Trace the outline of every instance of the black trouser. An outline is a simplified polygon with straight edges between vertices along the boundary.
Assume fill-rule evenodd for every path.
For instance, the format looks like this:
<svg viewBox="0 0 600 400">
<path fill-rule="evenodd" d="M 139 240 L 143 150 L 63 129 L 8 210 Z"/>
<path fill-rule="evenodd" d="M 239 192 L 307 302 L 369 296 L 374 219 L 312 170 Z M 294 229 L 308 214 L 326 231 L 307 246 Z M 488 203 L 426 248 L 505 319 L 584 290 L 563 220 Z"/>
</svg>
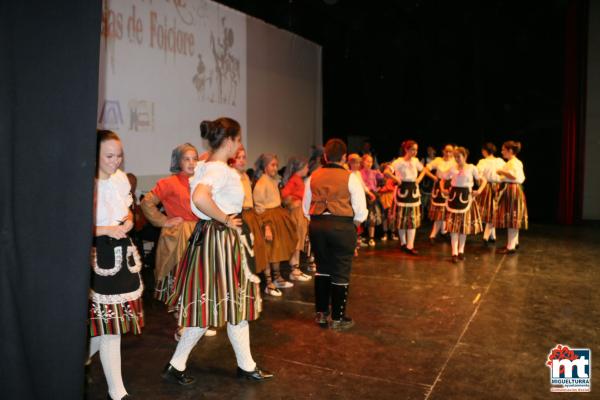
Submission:
<svg viewBox="0 0 600 400">
<path fill-rule="evenodd" d="M 317 266 L 317 274 L 330 275 L 332 284 L 348 284 L 350 276 L 354 251 L 356 244 L 357 236 L 355 226 L 351 217 L 341 217 L 329 215 L 322 215 L 320 216 L 311 216 L 309 228 L 309 235 Z"/>
</svg>

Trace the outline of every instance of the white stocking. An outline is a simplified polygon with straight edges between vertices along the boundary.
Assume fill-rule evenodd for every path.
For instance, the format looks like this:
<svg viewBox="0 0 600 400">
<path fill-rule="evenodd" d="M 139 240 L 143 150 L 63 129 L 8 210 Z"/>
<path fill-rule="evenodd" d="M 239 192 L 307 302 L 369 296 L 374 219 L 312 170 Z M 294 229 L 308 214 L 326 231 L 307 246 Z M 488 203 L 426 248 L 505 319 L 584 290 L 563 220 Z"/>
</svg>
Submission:
<svg viewBox="0 0 600 400">
<path fill-rule="evenodd" d="M 125 396 L 127 392 L 124 386 L 121 371 L 121 335 L 101 335 L 99 350 L 102 365 L 108 388 L 109 395 L 113 399 L 120 399 Z"/>
<path fill-rule="evenodd" d="M 489 240 L 491 236 L 492 238 L 493 226 L 491 223 L 486 223 L 485 229 L 483 235 L 483 239 L 487 241 L 488 240 Z"/>
<path fill-rule="evenodd" d="M 459 234 L 457 233 L 451 232 L 453 233 L 450 233 L 451 238 L 452 256 L 457 256 L 458 254 L 458 247 L 459 237 L 458 239 Z"/>
<path fill-rule="evenodd" d="M 207 330 L 207 328 L 193 327 L 185 327 L 183 331 L 175 351 L 170 362 L 173 367 L 179 371 L 185 371 L 188 358 L 192 350 Z"/>
<path fill-rule="evenodd" d="M 406 229 L 399 229 L 399 238 L 400 236 L 401 245 L 405 246 L 407 242 L 406 233 Z"/>
<path fill-rule="evenodd" d="M 240 368 L 245 371 L 252 371 L 256 368 L 256 364 L 252 357 L 250 349 L 249 326 L 247 321 L 243 321 L 236 325 L 227 324 L 227 333 L 236 356 L 237 363 Z"/>
<path fill-rule="evenodd" d="M 464 251 L 466 240 L 466 235 L 464 234 L 460 234 L 459 237 L 459 246 L 458 250 L 459 254 L 465 253 L 464 252 Z"/>
<path fill-rule="evenodd" d="M 414 243 L 416 231 L 416 229 L 408 229 L 406 234 L 407 236 L 407 249 L 413 249 L 414 247 Z"/>
<path fill-rule="evenodd" d="M 508 236 L 507 249 L 510 250 L 514 250 L 516 246 L 518 243 L 518 229 L 516 229 L 508 228 Z"/>
</svg>

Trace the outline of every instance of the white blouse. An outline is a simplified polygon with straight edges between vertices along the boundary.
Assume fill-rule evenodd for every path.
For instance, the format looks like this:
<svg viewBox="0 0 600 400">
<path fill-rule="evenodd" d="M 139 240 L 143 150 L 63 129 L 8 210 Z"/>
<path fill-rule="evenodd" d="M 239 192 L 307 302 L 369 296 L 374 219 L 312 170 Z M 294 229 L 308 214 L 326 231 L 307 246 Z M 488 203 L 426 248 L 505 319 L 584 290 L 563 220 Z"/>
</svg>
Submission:
<svg viewBox="0 0 600 400">
<path fill-rule="evenodd" d="M 197 164 L 194 174 L 190 179 L 191 199 L 191 205 L 192 211 L 195 215 L 204 220 L 210 220 L 211 218 L 200 211 L 193 202 L 193 194 L 197 185 L 201 184 L 210 186 L 212 198 L 221 211 L 227 214 L 236 214 L 242 211 L 244 196 L 244 191 L 240 175 L 236 170 L 219 161 L 210 161 L 206 162 L 202 161 Z"/>
<path fill-rule="evenodd" d="M 436 176 L 440 179 L 448 179 L 446 176 L 447 173 L 451 168 L 456 166 L 456 161 L 452 156 L 449 160 L 445 160 L 441 157 L 437 157 L 427 164 L 427 168 L 431 171 L 436 170 Z"/>
<path fill-rule="evenodd" d="M 419 172 L 423 170 L 423 166 L 421 162 L 415 157 L 414 157 L 407 161 L 403 157 L 399 157 L 392 163 L 392 167 L 394 170 L 397 177 L 402 181 L 411 182 L 415 182 L 418 176 Z"/>
<path fill-rule="evenodd" d="M 126 218 L 129 212 L 129 208 L 133 201 L 130 191 L 131 187 L 125 172 L 118 170 L 107 179 L 96 179 L 95 196 L 95 226 L 115 226 L 121 224 Z"/>
<path fill-rule="evenodd" d="M 488 182 L 492 183 L 496 182 L 500 182 L 501 178 L 496 172 L 505 165 L 505 161 L 502 158 L 494 157 L 492 158 L 483 158 L 478 162 L 477 167 L 479 174 L 485 178 Z"/>
<path fill-rule="evenodd" d="M 473 188 L 474 182 L 479 180 L 479 174 L 477 168 L 472 164 L 465 164 L 461 170 L 456 166 L 450 169 L 447 174 L 446 178 L 451 180 L 451 185 L 454 187 L 469 188 Z"/>
<path fill-rule="evenodd" d="M 500 182 L 508 182 L 521 184 L 525 181 L 525 177 L 523 165 L 521 161 L 514 156 L 512 159 L 505 163 L 503 167 L 498 169 L 505 171 L 509 173 L 517 179 L 510 179 L 504 176 L 500 176 Z"/>
</svg>

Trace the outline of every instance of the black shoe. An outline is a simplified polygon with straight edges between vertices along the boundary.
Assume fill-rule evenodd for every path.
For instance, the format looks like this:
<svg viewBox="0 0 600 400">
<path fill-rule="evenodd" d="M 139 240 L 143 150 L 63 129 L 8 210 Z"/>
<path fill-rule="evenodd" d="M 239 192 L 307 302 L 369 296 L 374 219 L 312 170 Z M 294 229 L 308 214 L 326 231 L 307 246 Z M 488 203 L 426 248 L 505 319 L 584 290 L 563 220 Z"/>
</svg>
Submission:
<svg viewBox="0 0 600 400">
<path fill-rule="evenodd" d="M 412 256 L 417 256 L 419 253 L 416 249 L 412 248 L 413 249 L 409 249 L 407 248 L 406 250 L 407 254 L 414 255 Z"/>
<path fill-rule="evenodd" d="M 436 238 L 434 237 L 432 238 L 431 236 L 429 239 L 430 244 L 434 245 L 436 242 Z"/>
<path fill-rule="evenodd" d="M 516 250 L 514 249 L 503 248 L 496 251 L 500 254 L 506 254 L 511 255 L 516 253 Z"/>
<path fill-rule="evenodd" d="M 315 318 L 315 322 L 322 328 L 327 328 L 328 326 L 328 319 L 329 313 L 327 312 L 317 312 Z"/>
<path fill-rule="evenodd" d="M 179 385 L 186 386 L 194 383 L 196 379 L 190 375 L 186 374 L 185 371 L 179 371 L 169 363 L 165 367 L 162 373 L 162 377 L 166 380 L 174 383 L 178 383 Z"/>
<path fill-rule="evenodd" d="M 253 380 L 260 381 L 272 378 L 273 374 L 267 371 L 261 370 L 257 365 L 253 371 L 246 371 L 237 366 L 237 374 L 238 378 L 245 378 L 248 380 Z"/>
<path fill-rule="evenodd" d="M 354 326 L 354 321 L 349 317 L 344 316 L 339 320 L 332 320 L 331 323 L 331 329 L 338 331 L 343 331 L 349 329 Z"/>
<path fill-rule="evenodd" d="M 401 250 L 401 251 L 405 252 L 407 251 L 406 246 L 405 244 L 402 244 L 400 248 Z"/>
<path fill-rule="evenodd" d="M 454 264 L 458 263 L 459 259 L 458 261 L 458 256 L 454 255 L 452 257 L 452 263 L 456 263 Z"/>
<path fill-rule="evenodd" d="M 490 238 L 488 241 L 488 243 L 492 244 L 496 242 L 496 239 L 494 238 Z"/>
<path fill-rule="evenodd" d="M 519 244 L 517 244 L 516 243 L 515 250 L 519 249 Z"/>
<path fill-rule="evenodd" d="M 119 400 L 130 400 L 134 398 L 128 394 L 124 395 L 126 396 L 121 397 L 121 399 Z M 107 399 L 109 400 L 113 400 L 111 396 L 109 395 L 111 394 L 108 394 Z"/>
<path fill-rule="evenodd" d="M 458 255 L 458 259 L 462 261 L 464 261 L 466 258 L 464 254 L 465 253 L 459 253 Z"/>
</svg>

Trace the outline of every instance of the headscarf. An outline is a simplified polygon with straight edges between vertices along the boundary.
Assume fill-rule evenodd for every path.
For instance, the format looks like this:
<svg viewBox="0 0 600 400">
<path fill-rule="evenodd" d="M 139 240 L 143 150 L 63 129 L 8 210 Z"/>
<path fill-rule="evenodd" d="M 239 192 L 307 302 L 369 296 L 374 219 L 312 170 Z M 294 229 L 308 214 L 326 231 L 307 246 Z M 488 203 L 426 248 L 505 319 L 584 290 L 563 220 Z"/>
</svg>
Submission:
<svg viewBox="0 0 600 400">
<path fill-rule="evenodd" d="M 259 157 L 255 163 L 255 167 L 254 180 L 257 181 L 264 174 L 264 170 L 266 167 L 273 159 L 277 159 L 277 155 L 273 153 L 264 153 L 259 156 Z"/>
<path fill-rule="evenodd" d="M 287 164 L 283 178 L 282 183 L 285 185 L 293 175 L 297 172 L 301 170 L 308 164 L 308 160 L 304 158 L 290 157 Z"/>
</svg>

